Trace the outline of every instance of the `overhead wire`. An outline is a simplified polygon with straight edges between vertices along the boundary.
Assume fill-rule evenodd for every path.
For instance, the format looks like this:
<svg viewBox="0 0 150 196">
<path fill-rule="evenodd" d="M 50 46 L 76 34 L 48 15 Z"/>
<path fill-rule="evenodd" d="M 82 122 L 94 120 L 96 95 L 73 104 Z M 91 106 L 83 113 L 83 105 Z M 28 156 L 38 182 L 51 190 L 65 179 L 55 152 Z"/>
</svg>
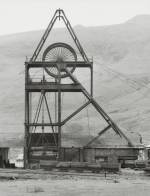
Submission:
<svg viewBox="0 0 150 196">
<path fill-rule="evenodd" d="M 100 66 L 101 66 L 102 69 L 116 77 L 123 81 L 126 81 L 130 86 L 131 87 L 135 89 L 136 91 L 140 89 L 141 88 L 146 87 L 144 88 L 150 89 L 147 85 L 148 83 L 147 84 L 143 82 L 139 81 L 141 82 L 138 82 L 132 78 L 130 78 L 124 74 L 119 72 L 118 72 L 115 70 L 104 64 L 103 64 L 96 60 L 95 62 Z M 98 73 L 94 71 L 96 74 Z"/>
</svg>

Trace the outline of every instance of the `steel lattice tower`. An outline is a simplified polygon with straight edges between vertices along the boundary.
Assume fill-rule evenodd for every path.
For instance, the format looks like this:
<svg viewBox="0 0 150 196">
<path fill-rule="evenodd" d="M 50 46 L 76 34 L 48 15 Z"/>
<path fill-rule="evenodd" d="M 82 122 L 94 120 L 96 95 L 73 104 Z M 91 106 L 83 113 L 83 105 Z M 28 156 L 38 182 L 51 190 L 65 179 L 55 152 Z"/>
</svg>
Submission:
<svg viewBox="0 0 150 196">
<path fill-rule="evenodd" d="M 62 126 L 78 113 L 85 108 L 90 104 L 94 105 L 93 106 L 108 124 L 104 129 L 99 132 L 98 137 L 111 128 L 119 135 L 127 140 L 129 146 L 133 146 L 132 142 L 126 136 L 115 123 L 106 113 L 96 101 L 93 97 L 93 61 L 90 61 L 83 49 L 80 43 L 63 10 L 57 9 L 55 13 L 51 20 L 40 41 L 31 59 L 25 62 L 25 135 L 24 158 L 24 164 L 25 168 L 29 167 L 30 163 L 33 163 L 37 161 L 32 153 L 41 151 L 44 153 L 37 158 L 41 159 L 45 156 L 44 152 L 53 152 L 55 160 L 61 160 L 61 130 Z M 82 58 L 82 61 L 78 61 L 76 52 L 71 46 L 65 43 L 55 43 L 49 46 L 43 53 L 42 60 L 38 61 L 38 56 L 52 29 L 54 24 L 58 19 L 63 21 L 65 24 Z M 62 109 L 61 96 L 62 92 L 80 92 L 87 98 L 87 102 L 80 107 L 65 119 L 63 121 L 61 107 Z M 73 73 L 75 69 L 79 69 L 81 68 L 90 69 L 90 93 L 85 88 L 80 82 L 74 75 Z M 47 93 L 57 93 L 57 107 L 55 108 L 57 111 L 57 122 L 52 122 L 51 113 L 48 101 L 47 100 Z M 48 75 L 54 78 L 54 82 L 50 82 L 43 76 L 39 82 L 34 82 L 30 74 L 30 70 L 35 70 L 37 69 L 41 69 L 45 71 Z M 40 96 L 35 115 L 33 119 L 31 118 L 32 108 L 32 93 L 39 93 Z M 38 121 L 39 116 L 42 109 L 43 102 L 47 111 L 48 117 L 49 122 L 47 123 L 43 120 L 40 124 Z M 73 82 L 70 84 L 62 84 L 62 79 L 68 77 Z M 51 127 L 51 132 L 44 133 L 44 127 Z M 36 127 L 42 127 L 41 132 L 36 133 Z M 87 147 L 95 138 L 86 145 Z"/>
</svg>

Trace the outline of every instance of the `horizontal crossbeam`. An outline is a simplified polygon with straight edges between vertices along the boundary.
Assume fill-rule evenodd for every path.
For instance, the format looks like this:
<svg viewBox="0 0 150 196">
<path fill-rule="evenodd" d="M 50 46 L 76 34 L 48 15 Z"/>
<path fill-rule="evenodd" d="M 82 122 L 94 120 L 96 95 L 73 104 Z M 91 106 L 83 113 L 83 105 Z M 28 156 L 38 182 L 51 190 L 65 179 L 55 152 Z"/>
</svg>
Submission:
<svg viewBox="0 0 150 196">
<path fill-rule="evenodd" d="M 24 125 L 31 127 L 34 127 L 45 126 L 43 127 L 48 126 L 59 126 L 59 123 L 29 123 Z"/>
<path fill-rule="evenodd" d="M 41 92 L 43 90 L 46 92 L 59 92 L 57 91 L 66 92 L 81 92 L 82 90 L 82 89 L 81 85 L 75 84 L 55 84 L 46 82 L 44 83 L 40 83 L 32 82 L 28 84 L 26 84 L 25 89 L 29 91 L 30 92 Z"/>
<path fill-rule="evenodd" d="M 37 61 L 34 62 L 25 62 L 25 65 L 29 67 L 27 68 L 41 68 L 46 67 L 44 68 L 52 67 L 56 67 L 57 65 L 57 63 L 55 62 L 50 61 L 52 62 Z M 64 64 L 68 67 L 73 67 L 74 65 L 79 68 L 92 68 L 93 62 L 86 62 L 82 61 L 72 62 L 67 61 L 69 62 L 64 62 Z M 63 65 L 63 62 L 62 63 Z"/>
</svg>

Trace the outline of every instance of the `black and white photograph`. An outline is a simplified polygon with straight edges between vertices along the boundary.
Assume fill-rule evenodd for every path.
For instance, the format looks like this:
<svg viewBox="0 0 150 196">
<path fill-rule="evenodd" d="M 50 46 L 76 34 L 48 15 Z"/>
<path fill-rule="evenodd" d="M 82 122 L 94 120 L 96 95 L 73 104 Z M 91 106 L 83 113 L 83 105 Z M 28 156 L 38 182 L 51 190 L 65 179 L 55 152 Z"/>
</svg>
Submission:
<svg viewBox="0 0 150 196">
<path fill-rule="evenodd" d="M 0 196 L 134 196 L 150 196 L 150 191 L 150 0 L 0 0 Z"/>
</svg>

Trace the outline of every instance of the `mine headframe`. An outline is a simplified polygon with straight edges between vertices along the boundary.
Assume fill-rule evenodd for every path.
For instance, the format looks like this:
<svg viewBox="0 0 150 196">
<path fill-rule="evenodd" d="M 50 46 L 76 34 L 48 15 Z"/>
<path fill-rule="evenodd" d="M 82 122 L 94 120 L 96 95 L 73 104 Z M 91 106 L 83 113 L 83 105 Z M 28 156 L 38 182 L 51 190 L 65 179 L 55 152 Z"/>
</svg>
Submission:
<svg viewBox="0 0 150 196">
<path fill-rule="evenodd" d="M 104 129 L 99 132 L 98 136 L 91 141 L 87 145 L 83 146 L 86 147 L 92 143 L 96 138 L 101 136 L 104 133 L 111 128 L 128 142 L 129 146 L 134 146 L 130 140 L 107 114 L 97 102 L 93 97 L 93 61 L 89 60 L 80 43 L 74 31 L 63 10 L 57 9 L 55 13 L 51 20 L 30 60 L 25 62 L 25 136 L 24 159 L 24 163 L 26 168 L 32 162 L 36 161 L 35 156 L 36 152 L 42 151 L 38 158 L 41 159 L 43 158 L 48 159 L 48 153 L 53 153 L 53 158 L 60 161 L 61 137 L 61 128 L 71 119 L 82 110 L 90 104 L 94 107 L 107 123 L 107 125 Z M 57 19 L 62 20 L 65 24 L 75 44 L 82 59 L 79 61 L 76 53 L 74 49 L 69 45 L 65 43 L 54 43 L 46 48 L 42 56 L 42 59 L 38 60 L 39 53 L 40 53 Z M 65 119 L 62 118 L 62 112 L 61 93 L 64 92 L 80 92 L 87 98 L 87 102 L 80 107 Z M 90 92 L 88 92 L 78 79 L 74 76 L 73 72 L 77 69 L 81 68 L 90 69 Z M 51 110 L 47 96 L 48 93 L 54 93 L 58 97 L 55 101 L 55 112 L 56 114 L 55 123 L 52 119 L 51 114 L 52 110 Z M 40 81 L 34 81 L 31 75 L 31 71 L 36 69 L 41 69 L 43 74 Z M 40 95 L 36 109 L 35 114 L 33 119 L 32 117 L 32 109 L 34 104 L 32 98 L 32 94 L 39 93 Z M 43 107 L 47 110 L 48 122 L 45 122 L 44 117 L 42 115 L 42 122 L 38 121 L 40 115 L 41 115 Z M 53 82 L 49 81 L 45 78 L 44 71 L 49 76 L 51 76 L 54 80 Z M 63 84 L 62 82 L 63 78 L 68 78 L 73 82 L 71 83 Z M 35 130 L 41 126 L 42 131 L 37 131 Z M 49 128 L 49 131 L 45 132 L 45 128 Z"/>
</svg>

